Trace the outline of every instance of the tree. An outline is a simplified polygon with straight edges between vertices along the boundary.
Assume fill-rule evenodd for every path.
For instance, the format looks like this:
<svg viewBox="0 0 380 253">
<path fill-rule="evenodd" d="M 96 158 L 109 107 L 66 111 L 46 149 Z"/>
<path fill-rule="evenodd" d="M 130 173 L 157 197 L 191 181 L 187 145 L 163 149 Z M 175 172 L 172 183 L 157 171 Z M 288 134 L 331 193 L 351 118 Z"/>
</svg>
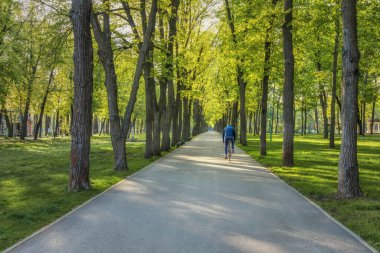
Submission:
<svg viewBox="0 0 380 253">
<path fill-rule="evenodd" d="M 266 30 L 264 49 L 265 53 L 264 62 L 264 71 L 262 83 L 262 88 L 261 111 L 261 123 L 260 146 L 260 153 L 263 157 L 267 154 L 266 145 L 266 139 L 267 117 L 267 113 L 268 91 L 268 85 L 270 74 L 270 65 L 271 49 L 272 41 L 271 36 L 275 15 L 273 12 L 269 17 L 269 25 Z M 272 0 L 272 5 L 274 8 L 279 0 Z"/>
<path fill-rule="evenodd" d="M 72 0 L 72 8 L 70 14 L 73 25 L 74 37 L 74 98 L 73 123 L 71 133 L 72 138 L 71 145 L 71 152 L 70 157 L 71 161 L 69 177 L 69 191 L 87 190 L 91 188 L 89 177 L 89 173 L 90 163 L 89 159 L 90 153 L 90 141 L 92 125 L 92 108 L 93 74 L 93 55 L 92 40 L 90 22 L 92 7 L 92 0 Z"/>
<path fill-rule="evenodd" d="M 236 68 L 237 74 L 237 82 L 240 90 L 239 94 L 240 102 L 240 142 L 243 146 L 247 146 L 246 133 L 246 123 L 245 100 L 245 92 L 247 83 L 244 79 L 242 67 L 242 59 L 238 55 Z M 230 6 L 228 0 L 225 0 L 225 3 L 227 14 L 228 23 L 231 31 L 232 40 L 235 46 L 236 50 L 238 45 L 236 34 L 234 21 L 232 15 Z M 235 128 L 237 127 L 237 108 L 238 104 L 237 101 L 234 105 L 233 114 L 233 118 L 232 123 Z"/>
<path fill-rule="evenodd" d="M 103 11 L 102 15 L 103 19 L 103 29 L 102 29 L 96 13 L 92 12 L 91 19 L 92 27 L 94 32 L 94 36 L 98 46 L 98 55 L 105 73 L 105 81 L 104 83 L 107 91 L 108 107 L 108 111 L 110 122 L 110 131 L 115 163 L 114 170 L 123 170 L 127 168 L 125 138 L 123 138 L 118 102 L 118 95 L 117 78 L 114 61 L 111 37 L 110 18 L 109 13 L 109 5 L 107 5 L 107 10 Z"/>
<path fill-rule="evenodd" d="M 340 150 L 339 165 L 338 188 L 338 192 L 337 193 L 339 197 L 354 197 L 362 195 L 359 183 L 359 172 L 357 158 L 357 130 L 358 108 L 358 89 L 359 67 L 359 57 L 360 59 L 357 40 L 357 35 L 356 0 L 342 0 L 343 34 L 343 83 L 342 106 L 342 141 Z"/>
<path fill-rule="evenodd" d="M 294 118 L 293 114 L 294 108 L 294 59 L 293 51 L 292 32 L 292 12 L 293 4 L 292 0 L 284 0 L 284 21 L 282 29 L 283 29 L 283 50 L 285 66 L 284 71 L 283 105 L 284 132 L 283 137 L 283 149 L 282 162 L 283 166 L 290 167 L 294 165 L 293 155 L 294 149 Z"/>
</svg>

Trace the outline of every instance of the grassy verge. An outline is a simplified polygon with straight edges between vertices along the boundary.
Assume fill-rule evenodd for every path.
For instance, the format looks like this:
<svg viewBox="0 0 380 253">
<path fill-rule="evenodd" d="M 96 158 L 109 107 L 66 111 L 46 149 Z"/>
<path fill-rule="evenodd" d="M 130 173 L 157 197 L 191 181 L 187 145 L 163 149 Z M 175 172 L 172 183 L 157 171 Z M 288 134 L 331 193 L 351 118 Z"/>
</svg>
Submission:
<svg viewBox="0 0 380 253">
<path fill-rule="evenodd" d="M 282 135 L 274 135 L 272 142 L 268 141 L 267 145 L 268 155 L 265 157 L 261 157 L 259 151 L 260 142 L 259 137 L 250 135 L 248 138 L 248 146 L 242 148 L 255 159 L 264 165 L 268 167 L 277 175 L 289 184 L 323 208 L 335 218 L 360 236 L 375 248 L 380 251 L 380 136 L 372 136 L 360 137 L 358 143 L 358 158 L 360 170 L 360 181 L 361 189 L 366 193 L 364 197 L 351 200 L 342 200 L 335 197 L 337 186 L 339 151 L 340 139 L 336 138 L 336 149 L 328 149 L 328 141 L 319 135 L 295 136 L 295 167 L 291 168 L 285 168 L 281 166 L 282 158 Z"/>
<path fill-rule="evenodd" d="M 114 172 L 113 167 L 113 157 L 112 148 L 109 137 L 92 137 L 90 164 L 91 164 L 90 174 L 92 190 L 74 193 L 67 192 L 67 185 L 69 164 L 70 138 L 44 139 L 38 141 L 0 140 L 0 247 L 0 251 L 3 250 L 42 227 L 48 224 L 87 200 L 149 164 L 156 159 L 143 159 L 144 142 L 133 142 L 127 144 L 127 151 L 129 171 L 125 172 Z M 140 141 L 142 136 L 138 136 Z"/>
</svg>

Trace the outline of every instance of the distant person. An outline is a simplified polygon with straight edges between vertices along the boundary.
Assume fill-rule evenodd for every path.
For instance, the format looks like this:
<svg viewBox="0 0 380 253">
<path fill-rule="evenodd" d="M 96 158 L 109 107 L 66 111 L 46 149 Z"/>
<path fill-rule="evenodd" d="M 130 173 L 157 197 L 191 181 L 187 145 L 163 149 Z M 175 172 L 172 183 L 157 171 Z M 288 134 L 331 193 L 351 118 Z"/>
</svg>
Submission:
<svg viewBox="0 0 380 253">
<path fill-rule="evenodd" d="M 231 141 L 232 145 L 232 153 L 234 153 L 234 142 L 236 138 L 236 133 L 234 128 L 232 125 L 228 124 L 223 130 L 222 132 L 222 136 L 223 142 L 225 145 L 225 159 L 227 159 L 227 153 L 228 145 L 228 141 Z"/>
</svg>

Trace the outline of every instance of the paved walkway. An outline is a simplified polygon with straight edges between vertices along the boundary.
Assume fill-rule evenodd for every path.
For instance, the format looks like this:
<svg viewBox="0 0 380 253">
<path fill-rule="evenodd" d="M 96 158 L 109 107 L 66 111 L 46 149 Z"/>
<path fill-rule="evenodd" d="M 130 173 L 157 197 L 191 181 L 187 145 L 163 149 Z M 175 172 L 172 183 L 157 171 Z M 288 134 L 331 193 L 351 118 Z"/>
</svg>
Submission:
<svg viewBox="0 0 380 253">
<path fill-rule="evenodd" d="M 195 138 L 191 141 L 148 167 L 141 172 L 117 185 L 113 188 L 11 250 L 11 252 L 88 252 L 175 253 L 179 252 L 194 253 L 206 252 L 221 253 L 244 252 L 270 253 L 306 253 L 323 252 L 360 253 L 373 252 L 350 233 L 330 219 L 324 213 L 237 148 L 230 164 L 224 160 L 222 141 L 217 133 L 206 133 Z"/>
</svg>

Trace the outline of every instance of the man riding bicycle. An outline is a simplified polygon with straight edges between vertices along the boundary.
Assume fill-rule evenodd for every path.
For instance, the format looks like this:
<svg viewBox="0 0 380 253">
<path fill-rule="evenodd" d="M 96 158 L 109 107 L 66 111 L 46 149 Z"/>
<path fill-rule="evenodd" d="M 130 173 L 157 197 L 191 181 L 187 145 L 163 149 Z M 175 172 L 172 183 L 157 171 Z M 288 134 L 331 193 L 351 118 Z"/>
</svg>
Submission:
<svg viewBox="0 0 380 253">
<path fill-rule="evenodd" d="M 227 153 L 228 145 L 228 141 L 231 141 L 232 145 L 232 153 L 234 153 L 234 142 L 236 138 L 236 135 L 234 127 L 232 125 L 228 124 L 223 130 L 222 135 L 223 142 L 225 145 L 225 159 L 227 159 Z"/>
</svg>

